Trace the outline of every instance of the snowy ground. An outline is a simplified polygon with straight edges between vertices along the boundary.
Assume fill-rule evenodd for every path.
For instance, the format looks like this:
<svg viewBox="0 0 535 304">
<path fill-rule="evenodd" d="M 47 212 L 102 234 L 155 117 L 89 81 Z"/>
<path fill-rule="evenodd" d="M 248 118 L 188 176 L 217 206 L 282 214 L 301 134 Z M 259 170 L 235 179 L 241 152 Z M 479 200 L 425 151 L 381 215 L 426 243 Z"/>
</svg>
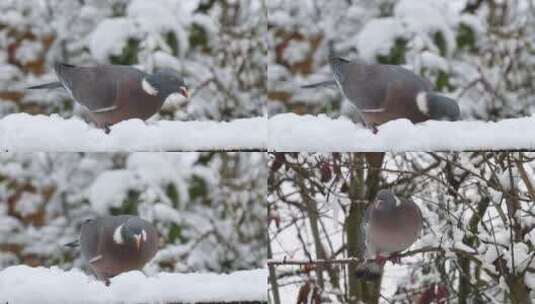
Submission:
<svg viewBox="0 0 535 304">
<path fill-rule="evenodd" d="M 21 304 L 30 303 L 148 303 L 213 302 L 238 302 L 267 301 L 266 283 L 267 279 L 267 271 L 261 269 L 235 272 L 231 274 L 193 273 L 188 274 L 174 273 L 161 273 L 154 277 L 147 277 L 139 271 L 128 272 L 111 279 L 111 284 L 108 288 L 101 282 L 76 269 L 65 271 L 55 267 L 49 269 L 42 267 L 33 268 L 25 265 L 20 265 L 7 268 L 0 272 L 0 302 Z"/>
<path fill-rule="evenodd" d="M 0 151 L 94 151 L 98 152 L 105 151 L 188 151 L 211 150 L 265 150 L 267 137 L 267 120 L 261 117 L 242 119 L 237 119 L 230 122 L 198 121 L 164 121 L 146 122 L 136 119 L 128 120 L 112 126 L 110 134 L 106 134 L 103 130 L 95 128 L 78 118 L 65 119 L 56 115 L 47 116 L 41 115 L 34 116 L 23 113 L 7 115 L 0 120 Z"/>
<path fill-rule="evenodd" d="M 404 119 L 395 120 L 378 127 L 380 131 L 376 134 L 344 117 L 333 119 L 323 115 L 316 116 L 308 115 L 301 116 L 294 114 L 278 114 L 269 119 L 269 128 L 268 151 L 341 152 L 368 151 L 392 151 L 396 152 L 415 151 L 448 151 L 481 150 L 530 149 L 535 149 L 535 133 L 527 131 L 535 127 L 535 116 L 502 120 L 498 122 L 468 121 L 447 122 L 443 121 L 429 121 L 415 125 Z"/>
</svg>

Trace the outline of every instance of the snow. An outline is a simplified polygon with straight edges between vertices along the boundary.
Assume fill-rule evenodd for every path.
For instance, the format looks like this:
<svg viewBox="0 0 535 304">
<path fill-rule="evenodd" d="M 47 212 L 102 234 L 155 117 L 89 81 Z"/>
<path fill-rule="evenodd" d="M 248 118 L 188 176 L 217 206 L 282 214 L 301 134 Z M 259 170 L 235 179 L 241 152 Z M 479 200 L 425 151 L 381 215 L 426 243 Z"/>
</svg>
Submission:
<svg viewBox="0 0 535 304">
<path fill-rule="evenodd" d="M 393 17 L 389 17 L 374 19 L 367 22 L 359 33 L 356 38 L 356 42 L 359 52 L 359 56 L 368 61 L 374 61 L 377 54 L 388 55 L 397 37 L 407 40 L 410 38 L 416 37 L 415 43 L 431 45 L 430 36 L 439 31 L 443 34 L 448 50 L 454 49 L 455 41 L 454 35 L 450 29 L 447 13 L 444 9 L 435 7 L 434 3 L 415 0 L 404 0 L 396 4 Z M 426 58 L 428 61 L 432 58 Z"/>
<path fill-rule="evenodd" d="M 122 169 L 120 170 L 114 170 L 105 172 L 96 179 L 89 190 L 88 197 L 93 209 L 98 213 L 103 215 L 108 213 L 110 207 L 120 207 L 127 196 L 128 190 L 136 187 L 137 182 L 136 178 L 131 171 Z"/>
<path fill-rule="evenodd" d="M 532 257 L 530 253 L 530 249 L 528 247 L 525 243 L 515 242 L 513 245 L 513 250 L 510 250 L 510 253 L 504 255 L 507 263 L 507 267 L 510 269 L 514 269 L 519 272 L 523 272 L 528 266 L 530 262 L 533 262 Z"/>
<path fill-rule="evenodd" d="M 180 151 L 203 150 L 255 150 L 266 149 L 267 127 L 266 119 L 261 117 L 238 119 L 228 122 L 202 121 L 168 121 L 144 122 L 138 119 L 133 119 L 121 122 L 111 127 L 111 133 L 106 135 L 103 130 L 95 128 L 78 118 L 65 119 L 55 114 L 50 116 L 40 115 L 31 115 L 24 113 L 15 113 L 0 119 L 0 151 Z"/>
<path fill-rule="evenodd" d="M 167 205 L 162 203 L 158 203 L 154 205 L 154 207 L 155 217 L 160 220 L 164 222 L 169 222 L 173 223 L 173 222 L 177 223 L 181 222 L 181 217 L 178 211 L 170 206 Z"/>
<path fill-rule="evenodd" d="M 0 272 L 0 301 L 19 304 L 32 303 L 147 303 L 210 302 L 255 301 L 267 301 L 266 285 L 267 271 L 263 269 L 240 271 L 228 274 L 202 273 L 160 273 L 154 276 L 147 277 L 142 272 L 134 271 L 121 274 L 111 279 L 111 283 L 109 287 L 76 269 L 65 271 L 56 267 L 48 268 L 40 267 L 34 268 L 24 265 L 19 265 L 7 268 Z"/>
<path fill-rule="evenodd" d="M 306 54 L 310 51 L 310 47 L 308 43 L 307 42 L 291 40 L 288 44 L 288 45 L 287 49 L 286 47 L 284 53 L 284 58 L 288 63 L 292 65 L 296 63 L 298 63 L 306 59 Z"/>
<path fill-rule="evenodd" d="M 431 1 L 409 0 L 402 0 L 395 6 L 394 13 L 401 21 L 405 27 L 405 31 L 412 33 L 426 33 L 431 35 L 439 31 L 442 33 L 447 44 L 446 46 L 449 51 L 455 46 L 455 37 L 449 25 L 448 15 L 449 11 L 445 8 L 441 7 L 435 2 Z"/>
<path fill-rule="evenodd" d="M 119 17 L 117 18 L 109 19 L 105 20 L 98 24 L 97 28 L 91 33 L 89 40 L 89 48 L 93 57 L 100 62 L 107 62 L 110 55 L 120 55 L 129 37 L 130 38 L 137 37 L 137 33 L 135 23 L 130 19 Z"/>
<path fill-rule="evenodd" d="M 165 186 L 171 183 L 180 183 L 179 172 L 177 172 L 176 167 L 173 162 L 166 154 L 163 155 L 148 153 L 131 154 L 127 160 L 127 168 L 136 172 L 139 177 L 149 184 L 153 184 L 157 186 Z"/>
<path fill-rule="evenodd" d="M 173 31 L 177 22 L 176 17 L 170 9 L 170 8 L 164 5 L 165 1 L 157 1 L 135 0 L 127 7 L 127 15 L 131 17 L 138 22 L 141 28 L 148 31 L 159 32 Z"/>
<path fill-rule="evenodd" d="M 344 117 L 336 118 L 330 118 L 325 115 L 305 115 L 301 116 L 289 113 L 275 115 L 269 119 L 269 129 L 268 150 L 279 151 L 315 151 L 319 152 L 340 151 L 392 151 L 396 152 L 409 151 L 445 151 L 519 149 L 535 149 L 535 134 L 527 132 L 535 123 L 535 116 L 511 119 L 506 119 L 496 122 L 472 121 L 459 121 L 455 122 L 439 121 L 429 121 L 414 125 L 409 120 L 401 119 L 388 122 L 378 127 L 378 133 L 374 134 L 360 124 L 356 124 Z"/>
<path fill-rule="evenodd" d="M 42 197 L 33 193 L 25 192 L 21 195 L 20 202 L 21 203 L 16 204 L 16 209 L 22 216 L 26 216 L 30 214 L 35 213 L 43 204 Z"/>
<path fill-rule="evenodd" d="M 376 54 L 380 54 L 385 55 L 389 53 L 391 48 L 393 45 L 396 38 L 400 37 L 404 37 L 404 31 L 402 23 L 398 20 L 394 18 L 383 18 L 381 19 L 374 19 L 367 23 L 357 37 L 357 45 L 359 52 L 359 56 L 365 60 L 373 62 L 375 59 Z"/>
<path fill-rule="evenodd" d="M 427 67 L 444 71 L 448 71 L 448 61 L 438 55 L 429 51 L 423 51 L 421 54 L 422 65 L 426 67 Z"/>
<path fill-rule="evenodd" d="M 19 61 L 23 64 L 26 64 L 32 61 L 38 60 L 43 50 L 43 47 L 41 43 L 27 40 L 23 40 L 23 41 L 17 49 L 16 58 Z"/>
<path fill-rule="evenodd" d="M 165 67 L 180 71 L 182 70 L 182 64 L 180 60 L 179 60 L 175 57 L 169 54 L 162 51 L 157 51 L 152 54 L 152 58 L 156 67 Z"/>
</svg>

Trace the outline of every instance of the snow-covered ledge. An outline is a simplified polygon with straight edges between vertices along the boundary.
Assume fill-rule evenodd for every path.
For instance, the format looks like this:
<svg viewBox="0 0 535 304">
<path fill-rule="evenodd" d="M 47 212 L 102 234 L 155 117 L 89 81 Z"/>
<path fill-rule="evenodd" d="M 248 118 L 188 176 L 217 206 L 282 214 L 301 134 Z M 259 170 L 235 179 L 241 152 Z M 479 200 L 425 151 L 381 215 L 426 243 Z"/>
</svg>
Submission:
<svg viewBox="0 0 535 304">
<path fill-rule="evenodd" d="M 88 124 L 78 117 L 66 119 L 54 114 L 50 116 L 40 115 L 30 115 L 23 112 L 6 116 L 0 120 L 0 151 L 139 151 L 190 151 L 213 150 L 236 150 L 245 151 L 266 150 L 267 132 L 267 119 L 262 117 L 239 119 L 228 122 L 202 121 L 158 121 L 146 123 L 138 119 L 127 120 L 112 126 L 110 135 Z"/>
<path fill-rule="evenodd" d="M 77 269 L 65 271 L 56 267 L 48 268 L 40 267 L 34 268 L 22 265 L 7 268 L 0 272 L 0 303 L 15 303 L 19 304 L 34 303 L 126 303 L 204 303 L 267 302 L 267 271 L 263 269 L 236 272 L 229 274 L 197 273 L 182 274 L 178 273 L 161 273 L 152 277 L 145 276 L 142 272 L 134 271 L 121 274 L 111 279 L 111 283 L 108 287 Z"/>
<path fill-rule="evenodd" d="M 313 151 L 324 152 L 335 151 L 339 152 L 364 151 L 451 151 L 478 150 L 535 149 L 535 116 L 502 120 L 498 122 L 470 121 L 449 122 L 445 121 L 429 121 L 415 125 L 405 119 L 392 121 L 380 126 L 377 135 L 344 117 L 333 119 L 323 115 L 316 116 L 308 115 L 301 116 L 287 113 L 270 117 L 268 125 L 269 132 L 268 151 Z"/>
</svg>

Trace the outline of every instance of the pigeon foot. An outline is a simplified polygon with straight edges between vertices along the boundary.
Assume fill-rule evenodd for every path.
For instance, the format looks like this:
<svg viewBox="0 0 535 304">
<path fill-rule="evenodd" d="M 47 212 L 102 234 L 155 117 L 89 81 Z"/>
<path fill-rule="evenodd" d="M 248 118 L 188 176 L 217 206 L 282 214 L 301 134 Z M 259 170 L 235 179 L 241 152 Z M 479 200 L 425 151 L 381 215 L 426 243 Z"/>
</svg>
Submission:
<svg viewBox="0 0 535 304">
<path fill-rule="evenodd" d="M 400 264 L 401 262 L 401 258 L 399 254 L 399 252 L 396 252 L 391 255 L 390 256 L 388 259 L 390 261 L 394 264 Z"/>
<path fill-rule="evenodd" d="M 110 134 L 111 130 L 110 128 L 111 124 L 107 123 L 104 125 L 104 130 L 106 134 Z"/>
<path fill-rule="evenodd" d="M 389 258 L 381 255 L 376 255 L 376 256 L 375 260 L 377 264 L 382 265 L 384 265 Z"/>
</svg>

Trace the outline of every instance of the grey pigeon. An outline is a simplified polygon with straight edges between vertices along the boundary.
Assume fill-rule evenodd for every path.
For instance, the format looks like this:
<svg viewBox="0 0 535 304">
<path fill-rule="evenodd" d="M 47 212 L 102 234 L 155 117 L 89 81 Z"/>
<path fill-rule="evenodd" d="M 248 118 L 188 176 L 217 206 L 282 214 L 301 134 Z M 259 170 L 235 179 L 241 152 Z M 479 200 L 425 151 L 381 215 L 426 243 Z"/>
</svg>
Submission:
<svg viewBox="0 0 535 304">
<path fill-rule="evenodd" d="M 414 123 L 422 122 L 430 119 L 437 120 L 458 120 L 460 116 L 460 110 L 456 101 L 447 97 L 433 92 L 433 85 L 427 80 L 400 66 L 368 63 L 362 60 L 349 61 L 335 55 L 332 43 L 330 43 L 329 62 L 334 79 L 314 84 L 303 86 L 303 88 L 310 88 L 337 85 L 345 97 L 355 106 L 364 123 L 376 132 L 376 126 L 397 118 L 405 118 Z"/>
<path fill-rule="evenodd" d="M 398 254 L 402 251 L 410 247 L 418 238 L 422 228 L 422 217 L 421 212 L 417 205 L 410 200 L 403 199 L 396 197 L 392 191 L 388 190 L 381 190 L 377 195 L 375 201 L 367 208 L 362 226 L 362 230 L 365 248 L 364 256 L 366 260 L 357 271 L 357 276 L 367 279 L 375 279 L 380 277 L 381 267 L 385 263 L 386 259 L 390 259 L 394 262 L 399 262 Z"/>
<path fill-rule="evenodd" d="M 108 286 L 109 278 L 126 271 L 141 269 L 156 254 L 158 245 L 158 235 L 156 230 L 150 223 L 135 216 L 127 215 L 121 215 L 119 216 L 107 216 L 86 220 L 82 225 L 80 236 L 80 241 L 82 256 L 90 268 L 94 271 L 98 278 L 105 281 Z"/>
<path fill-rule="evenodd" d="M 177 98 L 178 94 L 188 98 L 189 96 L 188 90 L 182 78 L 174 71 L 170 69 L 163 69 L 150 74 L 129 66 L 113 65 L 100 65 L 92 67 L 79 67 L 63 63 L 56 63 L 54 69 L 60 81 L 31 87 L 27 89 L 47 89 L 63 87 L 69 92 L 73 99 L 87 108 L 91 119 L 98 127 L 106 129 L 107 134 L 110 126 L 124 120 L 134 118 L 146 120 L 159 111 L 165 100 Z"/>
</svg>

